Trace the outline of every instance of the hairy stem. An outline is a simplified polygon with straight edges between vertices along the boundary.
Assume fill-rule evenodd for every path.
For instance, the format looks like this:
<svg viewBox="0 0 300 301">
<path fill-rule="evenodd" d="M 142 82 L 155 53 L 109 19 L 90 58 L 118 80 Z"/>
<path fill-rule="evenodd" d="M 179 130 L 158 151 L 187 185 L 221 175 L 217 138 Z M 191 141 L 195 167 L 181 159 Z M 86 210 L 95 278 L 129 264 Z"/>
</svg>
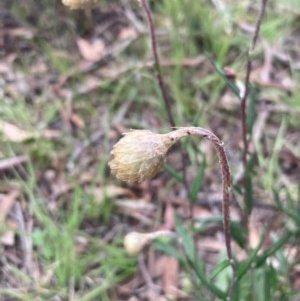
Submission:
<svg viewBox="0 0 300 301">
<path fill-rule="evenodd" d="M 243 161 L 244 167 L 246 170 L 247 163 L 248 143 L 247 132 L 248 134 L 247 123 L 246 103 L 249 95 L 249 90 L 250 76 L 252 68 L 252 56 L 255 49 L 261 25 L 265 11 L 267 0 L 262 0 L 261 4 L 260 11 L 258 16 L 252 41 L 248 54 L 247 66 L 245 80 L 244 85 L 245 83 L 245 91 L 243 97 L 242 95 L 241 107 L 241 111 L 242 119 L 241 117 L 242 125 L 243 142 L 244 146 L 243 155 Z"/>
<path fill-rule="evenodd" d="M 223 224 L 225 239 L 226 248 L 228 259 L 232 262 L 231 240 L 230 229 L 230 203 L 231 179 L 229 166 L 225 150 L 223 146 L 224 144 L 217 136 L 208 130 L 200 127 L 187 127 L 185 128 L 180 128 L 169 134 L 173 135 L 175 138 L 179 136 L 181 137 L 189 135 L 194 135 L 206 138 L 212 143 L 217 152 L 222 171 L 222 180 L 223 200 L 222 204 L 223 214 Z"/>
<path fill-rule="evenodd" d="M 250 83 L 250 76 L 252 69 L 252 58 L 254 50 L 255 50 L 256 44 L 259 34 L 260 29 L 265 12 L 267 0 L 261 0 L 260 11 L 256 22 L 255 29 L 252 40 L 251 45 L 249 49 L 247 63 L 245 80 L 244 83 L 245 87 L 245 91 L 242 96 L 241 105 L 241 121 L 242 131 L 243 147 L 242 162 L 243 160 L 244 174 L 243 184 L 244 190 L 244 203 L 245 207 L 243 219 L 246 229 L 248 228 L 247 195 L 246 191 L 247 187 L 247 173 L 248 157 L 247 159 L 249 144 L 248 136 L 247 117 L 247 100 L 249 95 Z"/>
<path fill-rule="evenodd" d="M 223 229 L 224 233 L 227 256 L 230 262 L 233 274 L 233 280 L 230 287 L 229 292 L 229 300 L 231 300 L 233 295 L 234 290 L 236 285 L 236 267 L 234 261 L 232 257 L 231 240 L 230 227 L 230 202 L 231 182 L 231 178 L 229 166 L 225 150 L 223 146 L 224 144 L 215 134 L 206 129 L 198 127 L 179 128 L 176 132 L 180 131 L 182 136 L 190 135 L 194 135 L 206 138 L 211 142 L 216 150 L 219 160 L 221 166 L 222 174 L 222 190 L 223 198 L 222 202 L 223 222 Z"/>
<path fill-rule="evenodd" d="M 241 112 L 242 117 L 241 119 L 242 123 L 243 145 L 244 143 L 243 160 L 244 168 L 246 168 L 247 163 L 248 143 L 247 132 L 248 134 L 247 123 L 246 104 L 248 96 L 249 96 L 249 90 L 250 76 L 252 68 L 252 56 L 255 49 L 261 25 L 265 12 L 267 1 L 268 0 L 262 0 L 259 14 L 257 20 L 254 33 L 251 44 L 248 54 L 247 66 L 246 70 L 245 83 L 244 81 L 245 87 L 245 91 L 243 97 L 242 95 L 241 108 Z"/>
<path fill-rule="evenodd" d="M 171 127 L 175 127 L 175 122 L 172 115 L 171 108 L 171 101 L 167 94 L 166 90 L 161 71 L 159 58 L 158 56 L 156 38 L 155 34 L 154 25 L 150 8 L 147 2 L 147 0 L 141 0 L 141 3 L 146 15 L 148 24 L 150 38 L 151 42 L 151 46 L 154 62 L 154 68 L 156 77 L 162 96 L 165 106 L 169 122 Z"/>
</svg>

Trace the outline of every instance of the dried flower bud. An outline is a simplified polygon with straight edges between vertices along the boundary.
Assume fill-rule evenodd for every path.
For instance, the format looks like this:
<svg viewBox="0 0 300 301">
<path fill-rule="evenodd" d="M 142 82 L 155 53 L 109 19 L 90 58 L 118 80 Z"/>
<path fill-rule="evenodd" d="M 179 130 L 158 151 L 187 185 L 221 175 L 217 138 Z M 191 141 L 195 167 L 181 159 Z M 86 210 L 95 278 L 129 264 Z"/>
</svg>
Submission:
<svg viewBox="0 0 300 301">
<path fill-rule="evenodd" d="M 82 9 L 91 8 L 95 6 L 97 4 L 98 0 L 62 0 L 62 3 L 66 6 L 67 6 L 71 9 Z"/>
<path fill-rule="evenodd" d="M 126 133 L 113 148 L 111 152 L 112 157 L 109 165 L 112 173 L 118 178 L 124 181 L 131 182 L 140 182 L 144 180 L 153 178 L 163 167 L 167 151 L 172 145 L 178 141 L 179 137 L 174 136 L 172 133 L 166 134 L 157 134 L 147 130 L 133 130 L 133 131 Z"/>
<path fill-rule="evenodd" d="M 124 245 L 126 252 L 130 255 L 138 255 L 143 249 L 150 239 L 149 235 L 147 233 L 129 232 L 124 238 Z"/>
<path fill-rule="evenodd" d="M 124 238 L 124 245 L 126 252 L 130 255 L 137 255 L 142 251 L 144 247 L 154 239 L 155 239 L 161 236 L 166 236 L 174 238 L 177 237 L 175 233 L 169 230 L 159 230 L 153 232 L 147 233 L 131 232 L 127 234 Z"/>
</svg>

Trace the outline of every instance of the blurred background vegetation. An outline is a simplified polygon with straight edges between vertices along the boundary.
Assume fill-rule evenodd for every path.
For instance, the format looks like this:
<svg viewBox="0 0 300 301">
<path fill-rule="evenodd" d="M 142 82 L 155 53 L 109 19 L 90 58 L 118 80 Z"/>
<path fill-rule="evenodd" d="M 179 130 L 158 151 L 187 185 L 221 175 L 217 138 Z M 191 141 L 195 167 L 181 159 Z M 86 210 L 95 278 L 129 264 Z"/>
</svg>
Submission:
<svg viewBox="0 0 300 301">
<path fill-rule="evenodd" d="M 232 249 L 236 263 L 237 281 L 233 280 L 226 256 L 222 226 L 221 176 L 217 158 L 211 146 L 204 141 L 188 138 L 169 153 L 164 171 L 151 181 L 139 184 L 123 184 L 110 175 L 107 164 L 112 146 L 128 129 L 137 128 L 163 133 L 171 131 L 166 109 L 155 75 L 147 21 L 140 2 L 127 0 L 101 0 L 93 10 L 71 11 L 58 0 L 5 0 L 0 3 L 0 286 L 1 300 L 78 300 L 83 301 L 104 300 L 225 300 L 232 285 L 232 300 L 300 300 L 300 258 L 299 241 L 300 219 L 300 92 L 299 88 L 300 54 L 300 2 L 296 0 L 269 0 L 257 46 L 253 56 L 250 94 L 247 101 L 247 122 L 249 130 L 249 159 L 245 173 L 242 160 L 243 140 L 241 125 L 241 102 L 234 87 L 243 92 L 248 54 L 260 5 L 260 1 L 208 0 L 179 0 L 149 1 L 154 21 L 161 67 L 168 94 L 172 101 L 171 110 L 176 126 L 200 126 L 210 129 L 224 141 L 232 174 Z M 175 230 L 179 239 L 159 239 L 136 257 L 127 255 L 123 246 L 123 236 L 132 231 L 149 232 L 161 229 Z"/>
</svg>

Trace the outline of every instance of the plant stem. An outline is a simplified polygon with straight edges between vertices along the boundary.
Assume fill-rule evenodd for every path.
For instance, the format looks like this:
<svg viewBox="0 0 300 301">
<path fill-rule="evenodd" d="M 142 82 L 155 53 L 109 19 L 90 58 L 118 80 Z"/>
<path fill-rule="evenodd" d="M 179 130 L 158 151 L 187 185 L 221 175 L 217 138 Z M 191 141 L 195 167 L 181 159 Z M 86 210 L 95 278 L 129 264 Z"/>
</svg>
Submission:
<svg viewBox="0 0 300 301">
<path fill-rule="evenodd" d="M 150 40 L 151 42 L 151 46 L 154 62 L 153 68 L 155 72 L 156 79 L 160 90 L 167 114 L 169 123 L 172 128 L 176 127 L 171 108 L 172 104 L 170 97 L 169 97 L 163 80 L 160 63 L 158 54 L 157 47 L 155 32 L 153 20 L 150 8 L 147 0 L 140 0 L 141 3 L 146 15 L 148 24 Z M 184 150 L 182 145 L 180 145 L 181 149 L 182 172 L 183 178 L 183 184 L 188 194 L 189 191 L 189 186 L 186 179 L 186 169 L 187 155 Z M 190 215 L 192 215 L 190 207 Z"/>
<path fill-rule="evenodd" d="M 243 160 L 244 168 L 246 168 L 247 164 L 248 143 L 247 132 L 248 134 L 247 123 L 246 104 L 248 96 L 249 96 L 249 90 L 250 76 L 252 68 L 252 56 L 255 49 L 256 44 L 258 37 L 261 25 L 265 11 L 267 0 L 262 0 L 260 11 L 257 19 L 254 34 L 252 40 L 252 41 L 248 54 L 246 73 L 244 85 L 245 85 L 245 91 L 243 97 L 242 95 L 241 107 L 241 111 L 242 119 L 241 117 L 242 125 L 242 131 L 244 148 L 243 155 Z"/>
<path fill-rule="evenodd" d="M 198 127 L 189 127 L 185 128 L 181 128 L 177 130 L 182 132 L 186 135 L 194 135 L 206 138 L 211 142 L 216 150 L 219 160 L 221 166 L 222 174 L 222 188 L 223 198 L 222 202 L 223 222 L 223 229 L 225 238 L 225 242 L 227 254 L 232 270 L 233 274 L 233 280 L 230 287 L 229 291 L 228 300 L 232 300 L 234 291 L 236 284 L 236 267 L 234 261 L 232 257 L 231 240 L 230 227 L 230 204 L 231 182 L 231 177 L 230 170 L 225 150 L 223 146 L 224 144 L 215 134 L 206 129 Z"/>
<path fill-rule="evenodd" d="M 229 166 L 225 150 L 223 146 L 224 144 L 217 136 L 210 131 L 206 129 L 199 127 L 187 127 L 185 128 L 180 128 L 170 133 L 170 136 L 176 139 L 178 137 L 183 137 L 189 135 L 194 135 L 206 138 L 212 143 L 217 152 L 222 171 L 223 201 L 222 200 L 223 218 L 223 225 L 225 238 L 225 242 L 227 254 L 228 258 L 232 264 L 231 238 L 230 231 L 230 206 L 229 202 L 230 200 L 231 182 L 231 178 Z"/>
<path fill-rule="evenodd" d="M 242 128 L 243 150 L 242 158 L 244 170 L 244 177 L 243 181 L 244 191 L 244 197 L 245 213 L 243 217 L 244 222 L 246 229 L 248 228 L 247 195 L 246 191 L 247 187 L 247 173 L 248 157 L 247 159 L 248 153 L 249 143 L 247 121 L 247 99 L 249 95 L 250 83 L 250 77 L 252 69 L 252 58 L 253 54 L 259 34 L 260 29 L 265 12 L 267 0 L 261 0 L 261 4 L 259 14 L 256 22 L 255 29 L 252 40 L 251 45 L 249 49 L 247 63 L 245 81 L 244 80 L 245 90 L 244 95 L 242 95 L 241 106 L 241 124 Z"/>
<path fill-rule="evenodd" d="M 162 96 L 165 106 L 169 122 L 171 127 L 175 127 L 175 122 L 172 115 L 171 108 L 171 101 L 167 94 L 166 90 L 161 71 L 159 59 L 157 51 L 157 46 L 153 21 L 151 11 L 147 2 L 147 0 L 141 0 L 141 3 L 146 14 L 148 24 L 151 43 L 151 47 L 153 55 L 154 63 L 154 68 L 156 77 Z"/>
</svg>

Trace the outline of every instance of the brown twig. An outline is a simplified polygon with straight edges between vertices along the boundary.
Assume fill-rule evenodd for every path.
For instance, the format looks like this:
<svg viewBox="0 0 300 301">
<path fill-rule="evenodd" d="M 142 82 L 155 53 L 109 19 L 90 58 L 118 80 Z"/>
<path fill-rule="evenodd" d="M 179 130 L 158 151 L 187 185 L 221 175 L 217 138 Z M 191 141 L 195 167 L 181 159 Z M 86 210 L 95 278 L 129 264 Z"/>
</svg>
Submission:
<svg viewBox="0 0 300 301">
<path fill-rule="evenodd" d="M 258 37 L 263 18 L 265 14 L 265 10 L 267 2 L 267 0 L 261 0 L 261 5 L 259 14 L 256 23 L 255 29 L 252 40 L 250 48 L 248 54 L 246 73 L 244 84 L 245 84 L 245 91 L 242 97 L 241 106 L 241 120 L 242 126 L 243 148 L 243 154 L 242 158 L 244 167 L 244 174 L 246 175 L 248 149 L 249 143 L 247 135 L 248 135 L 247 120 L 247 116 L 246 109 L 247 99 L 249 95 L 250 76 L 252 68 L 252 56 L 255 49 L 256 44 Z M 247 183 L 244 177 L 244 204 L 247 204 L 247 195 L 245 192 Z M 245 218 L 247 219 L 247 214 L 245 214 Z M 244 223 L 248 224 L 247 222 Z"/>
</svg>

